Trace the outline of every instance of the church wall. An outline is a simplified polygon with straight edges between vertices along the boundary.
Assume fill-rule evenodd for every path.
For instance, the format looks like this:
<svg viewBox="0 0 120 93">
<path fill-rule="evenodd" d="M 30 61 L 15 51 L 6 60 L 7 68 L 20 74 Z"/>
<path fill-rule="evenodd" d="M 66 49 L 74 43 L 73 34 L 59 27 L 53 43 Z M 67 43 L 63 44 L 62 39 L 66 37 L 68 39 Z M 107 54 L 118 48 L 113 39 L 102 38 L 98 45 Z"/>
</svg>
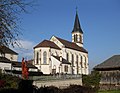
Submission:
<svg viewBox="0 0 120 93">
<path fill-rule="evenodd" d="M 60 50 L 47 47 L 45 48 L 43 48 L 39 47 L 41 48 L 36 48 L 34 51 L 34 63 L 37 68 L 38 66 L 38 70 L 39 69 L 43 72 L 45 73 L 43 74 L 50 74 L 52 71 L 52 64 L 51 59 L 52 61 L 51 56 L 52 55 L 59 56 L 60 54 Z M 47 57 L 46 62 L 48 63 L 44 64 L 43 59 L 43 54 L 46 50 L 47 55 L 46 59 Z M 37 57 L 36 59 L 37 55 L 37 51 L 39 54 L 39 61 L 37 65 L 37 59 L 36 61 Z"/>
<path fill-rule="evenodd" d="M 45 73 L 43 74 L 48 74 L 49 72 L 50 56 L 50 48 L 46 47 L 42 48 L 41 46 L 40 48 L 36 48 L 34 51 L 34 63 L 36 67 L 38 67 L 39 70 L 43 72 Z M 43 53 L 46 52 L 46 63 L 43 62 Z M 38 54 L 38 59 L 37 57 L 37 52 Z M 38 63 L 37 61 L 38 60 Z"/>
<path fill-rule="evenodd" d="M 72 62 L 72 53 L 74 58 L 74 64 L 73 62 L 74 66 L 74 68 L 73 66 L 74 70 L 74 74 L 77 74 L 77 66 L 76 61 L 77 63 L 77 57 L 75 56 L 78 56 L 78 70 L 79 68 L 78 72 L 79 74 L 83 73 L 81 74 L 88 74 L 89 73 L 88 68 L 88 54 L 86 53 L 81 52 L 71 49 L 66 48 L 66 50 L 65 48 L 63 52 L 65 52 L 63 54 L 65 55 L 63 56 L 66 60 L 67 58 L 67 52 L 69 56 L 68 62 L 69 61 L 71 64 Z M 81 55 L 82 57 L 82 62 L 81 59 Z"/>
<path fill-rule="evenodd" d="M 44 71 L 43 69 L 45 69 L 45 74 L 46 72 L 47 74 L 52 72 L 53 66 L 52 68 L 53 64 L 53 63 L 50 61 L 54 59 L 51 57 L 51 55 L 60 56 L 60 55 L 65 59 L 67 60 L 67 54 L 68 52 L 69 56 L 68 62 L 72 63 L 72 55 L 73 53 L 74 61 L 74 65 L 73 70 L 74 68 L 74 74 L 88 74 L 89 70 L 88 72 L 88 54 L 86 53 L 81 52 L 74 50 L 66 48 L 62 48 L 62 50 L 55 49 L 51 48 L 52 49 L 48 48 L 39 48 L 35 49 L 35 57 L 36 57 L 36 53 L 39 52 L 39 59 L 40 59 L 38 64 L 36 64 L 36 58 L 35 59 L 35 63 L 36 67 L 42 71 Z M 43 52 L 46 51 L 47 53 L 47 57 L 46 61 L 47 59 L 47 64 L 43 64 Z M 53 61 L 56 66 L 57 67 L 56 72 L 59 72 L 59 68 L 58 70 L 59 66 L 57 65 L 59 65 L 57 61 Z M 68 73 L 71 72 L 71 67 L 69 67 L 69 69 Z M 78 56 L 78 67 L 77 64 L 77 57 L 75 56 Z M 81 58 L 82 55 L 82 60 Z M 64 67 L 63 68 L 64 70 Z"/>
<path fill-rule="evenodd" d="M 44 74 L 50 74 L 50 72 L 49 65 L 41 65 L 41 70 L 43 73 Z"/>
</svg>

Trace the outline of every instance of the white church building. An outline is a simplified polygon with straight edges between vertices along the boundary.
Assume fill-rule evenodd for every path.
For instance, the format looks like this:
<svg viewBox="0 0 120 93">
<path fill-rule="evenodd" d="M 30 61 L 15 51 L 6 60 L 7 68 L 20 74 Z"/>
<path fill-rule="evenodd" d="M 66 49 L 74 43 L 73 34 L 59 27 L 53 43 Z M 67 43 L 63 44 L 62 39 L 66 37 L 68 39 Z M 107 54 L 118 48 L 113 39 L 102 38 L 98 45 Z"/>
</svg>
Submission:
<svg viewBox="0 0 120 93">
<path fill-rule="evenodd" d="M 34 65 L 44 74 L 77 74 L 85 74 L 87 75 L 89 73 L 88 68 L 89 70 L 88 59 L 88 52 L 83 46 L 83 32 L 81 28 L 78 16 L 78 13 L 76 12 L 75 20 L 74 25 L 72 32 L 72 41 L 68 41 L 58 37 L 54 36 L 51 37 L 50 40 L 44 40 L 34 47 L 34 60 L 33 65 Z"/>
</svg>

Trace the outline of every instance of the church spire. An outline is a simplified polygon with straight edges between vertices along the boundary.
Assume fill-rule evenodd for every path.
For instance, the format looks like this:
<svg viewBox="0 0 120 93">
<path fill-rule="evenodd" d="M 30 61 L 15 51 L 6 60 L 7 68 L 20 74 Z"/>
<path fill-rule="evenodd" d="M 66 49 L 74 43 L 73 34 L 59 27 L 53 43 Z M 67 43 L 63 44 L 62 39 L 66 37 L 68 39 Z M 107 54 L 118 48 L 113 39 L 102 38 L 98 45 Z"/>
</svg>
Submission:
<svg viewBox="0 0 120 93">
<path fill-rule="evenodd" d="M 78 16 L 77 7 L 76 9 L 76 14 L 75 18 L 74 27 L 72 33 L 74 32 L 78 32 L 83 33 L 82 29 L 81 28 Z"/>
<path fill-rule="evenodd" d="M 77 8 L 76 10 L 76 14 L 75 18 L 74 27 L 72 31 L 72 42 L 76 43 L 78 46 L 83 47 L 83 32 L 81 28 L 78 16 Z"/>
</svg>

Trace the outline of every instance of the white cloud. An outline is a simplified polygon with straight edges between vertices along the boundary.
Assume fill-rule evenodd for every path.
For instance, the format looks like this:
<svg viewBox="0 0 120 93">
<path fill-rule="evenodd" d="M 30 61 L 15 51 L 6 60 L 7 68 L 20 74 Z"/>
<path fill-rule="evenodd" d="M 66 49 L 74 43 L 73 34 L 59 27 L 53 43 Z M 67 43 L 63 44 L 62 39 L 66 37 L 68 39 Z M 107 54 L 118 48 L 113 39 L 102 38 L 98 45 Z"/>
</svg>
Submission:
<svg viewBox="0 0 120 93">
<path fill-rule="evenodd" d="M 21 61 L 23 56 L 26 60 L 33 59 L 33 55 L 34 51 L 33 53 L 33 48 L 35 45 L 35 43 L 31 41 L 25 40 L 21 40 L 19 41 L 21 45 L 19 46 L 21 47 L 15 46 L 15 48 L 11 48 L 19 54 L 18 57 L 18 61 Z"/>
</svg>

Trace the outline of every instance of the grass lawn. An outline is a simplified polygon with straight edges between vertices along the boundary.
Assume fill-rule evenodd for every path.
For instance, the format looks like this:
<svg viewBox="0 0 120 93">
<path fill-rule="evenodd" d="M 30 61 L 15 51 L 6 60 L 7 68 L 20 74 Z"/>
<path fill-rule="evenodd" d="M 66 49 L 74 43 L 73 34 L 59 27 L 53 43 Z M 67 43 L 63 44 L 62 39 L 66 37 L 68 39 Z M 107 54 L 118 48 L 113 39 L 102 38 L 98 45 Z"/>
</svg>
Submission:
<svg viewBox="0 0 120 93">
<path fill-rule="evenodd" d="M 120 90 L 110 90 L 108 91 L 100 91 L 97 93 L 120 93 Z"/>
</svg>

